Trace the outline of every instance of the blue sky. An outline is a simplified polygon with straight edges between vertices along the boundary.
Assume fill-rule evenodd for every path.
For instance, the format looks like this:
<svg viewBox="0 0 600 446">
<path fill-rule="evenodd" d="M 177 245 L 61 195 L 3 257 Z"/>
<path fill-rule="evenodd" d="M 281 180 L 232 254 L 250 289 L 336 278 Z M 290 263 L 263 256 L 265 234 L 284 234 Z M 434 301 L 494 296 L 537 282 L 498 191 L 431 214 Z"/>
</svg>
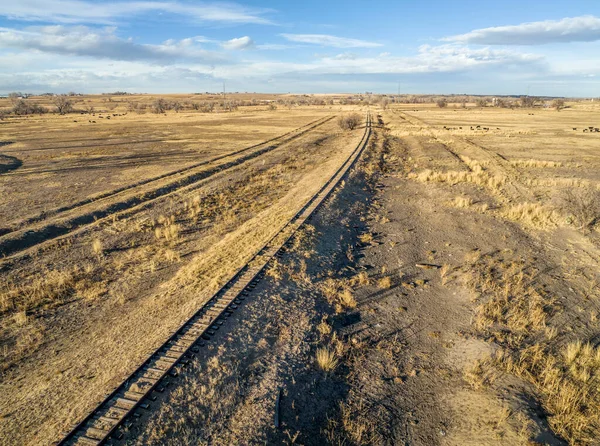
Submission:
<svg viewBox="0 0 600 446">
<path fill-rule="evenodd" d="M 220 91 L 224 81 L 229 91 L 316 93 L 373 91 L 387 93 L 425 93 L 522 94 L 562 96 L 600 96 L 600 2 L 593 0 L 549 1 L 545 0 L 461 1 L 317 1 L 313 0 L 276 2 L 270 1 L 220 2 L 181 0 L 4 0 L 0 6 L 0 91 L 97 93 L 119 90 L 154 93 Z"/>
</svg>

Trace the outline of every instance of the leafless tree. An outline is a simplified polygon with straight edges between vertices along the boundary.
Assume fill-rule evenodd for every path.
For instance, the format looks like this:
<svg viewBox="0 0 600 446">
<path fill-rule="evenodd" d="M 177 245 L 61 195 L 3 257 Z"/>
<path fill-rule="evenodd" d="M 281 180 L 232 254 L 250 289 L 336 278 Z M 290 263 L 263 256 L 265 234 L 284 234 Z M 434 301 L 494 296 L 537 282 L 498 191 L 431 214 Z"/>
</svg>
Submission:
<svg viewBox="0 0 600 446">
<path fill-rule="evenodd" d="M 10 93 L 9 93 L 8 97 L 11 103 L 12 104 L 14 105 L 17 101 L 21 99 L 22 95 L 21 93 L 17 92 L 12 92 Z"/>
<path fill-rule="evenodd" d="M 31 103 L 23 99 L 18 99 L 13 105 L 12 112 L 16 115 L 25 115 L 41 113 L 45 113 L 47 110 L 39 105 L 35 103 Z"/>
<path fill-rule="evenodd" d="M 524 108 L 534 107 L 536 102 L 536 100 L 534 97 L 528 96 L 523 96 L 520 98 L 521 104 L 521 106 Z"/>
<path fill-rule="evenodd" d="M 552 104 L 552 107 L 559 111 L 564 108 L 565 108 L 565 102 L 564 100 L 559 98 L 560 99 L 555 99 Z"/>
<path fill-rule="evenodd" d="M 159 114 L 160 113 L 164 113 L 169 107 L 167 106 L 169 106 L 168 102 L 164 99 L 160 98 L 155 100 L 152 104 L 152 108 L 155 113 Z"/>
<path fill-rule="evenodd" d="M 52 98 L 52 102 L 56 108 L 59 114 L 63 115 L 72 111 L 73 109 L 73 101 L 66 95 L 57 95 Z"/>
<path fill-rule="evenodd" d="M 448 104 L 446 98 L 441 98 L 436 101 L 437 106 L 440 108 L 446 108 Z"/>
</svg>

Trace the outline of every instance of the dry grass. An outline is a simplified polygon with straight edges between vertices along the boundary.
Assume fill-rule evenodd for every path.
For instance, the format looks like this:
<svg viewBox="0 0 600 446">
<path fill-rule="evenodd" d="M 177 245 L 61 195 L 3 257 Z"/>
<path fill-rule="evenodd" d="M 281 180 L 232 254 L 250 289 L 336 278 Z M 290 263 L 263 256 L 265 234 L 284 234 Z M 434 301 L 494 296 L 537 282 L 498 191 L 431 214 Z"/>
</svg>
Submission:
<svg viewBox="0 0 600 446">
<path fill-rule="evenodd" d="M 322 336 L 326 336 L 332 333 L 332 327 L 324 320 L 322 320 L 317 326 L 317 330 Z"/>
<path fill-rule="evenodd" d="M 349 282 L 350 286 L 354 286 L 358 285 L 363 286 L 369 285 L 371 281 L 368 275 L 365 271 L 361 271 L 361 272 L 351 278 Z"/>
<path fill-rule="evenodd" d="M 600 379 L 600 349 L 579 340 L 568 343 L 561 349 L 556 349 L 558 329 L 548 325 L 550 317 L 557 311 L 554 299 L 534 279 L 537 273 L 535 266 L 519 260 L 499 260 L 491 256 L 481 256 L 478 260 L 465 268 L 467 285 L 476 293 L 476 299 L 480 302 L 474 322 L 476 329 L 485 336 L 503 347 L 493 358 L 493 363 L 502 369 L 518 376 L 534 385 L 546 412 L 551 429 L 571 444 L 593 444 L 600 430 L 600 407 L 596 403 L 600 398 L 600 389 L 597 384 Z M 488 383 L 486 368 L 483 363 L 478 363 L 464 373 L 466 380 L 476 387 Z"/>
<path fill-rule="evenodd" d="M 341 302 L 344 307 L 352 309 L 356 307 L 357 304 L 355 299 L 352 293 L 349 289 L 345 288 L 340 294 L 339 297 Z"/>
<path fill-rule="evenodd" d="M 378 432 L 378 426 L 376 421 L 378 414 L 382 409 L 379 407 L 369 407 L 362 399 L 358 399 L 340 403 L 340 411 L 338 419 L 329 419 L 327 428 L 325 431 L 329 444 L 344 445 L 344 444 L 367 445 L 375 445 L 384 444 L 382 436 Z"/>
<path fill-rule="evenodd" d="M 359 239 L 360 241 L 365 244 L 371 243 L 374 239 L 373 234 L 369 233 L 365 233 L 361 235 L 360 234 Z"/>
<path fill-rule="evenodd" d="M 103 251 L 103 245 L 100 239 L 94 239 L 92 243 L 92 248 L 93 252 L 97 255 L 101 255 Z"/>
<path fill-rule="evenodd" d="M 84 288 L 80 285 L 85 279 L 84 273 L 79 267 L 68 270 L 49 270 L 31 277 L 27 282 L 19 282 L 17 283 L 10 281 L 3 282 L 0 288 L 0 312 L 17 312 L 30 311 L 41 306 L 53 306 L 61 303 L 79 289 Z"/>
<path fill-rule="evenodd" d="M 467 172 L 469 171 L 459 171 L 437 172 L 430 169 L 426 169 L 418 173 L 410 173 L 408 177 L 421 182 L 434 182 L 447 183 L 451 185 L 455 185 L 461 183 L 471 183 L 479 186 L 486 187 L 494 191 L 502 187 L 506 181 L 504 177 L 497 175 L 491 175 L 486 171 L 483 170 Z"/>
<path fill-rule="evenodd" d="M 357 304 L 350 287 L 352 280 L 349 281 L 341 279 L 330 278 L 323 280 L 320 284 L 320 290 L 330 303 L 335 306 L 338 312 L 341 312 L 345 308 L 355 308 Z"/>
<path fill-rule="evenodd" d="M 379 279 L 377 283 L 378 288 L 383 289 L 388 289 L 391 287 L 392 283 L 391 278 L 388 276 L 387 276 Z"/>
<path fill-rule="evenodd" d="M 339 361 L 335 352 L 327 347 L 323 347 L 316 350 L 316 363 L 318 367 L 322 370 L 327 373 L 331 373 L 336 369 L 339 364 Z"/>
<path fill-rule="evenodd" d="M 459 208 L 467 208 L 473 205 L 474 202 L 473 202 L 472 198 L 468 197 L 455 197 L 453 201 L 452 200 L 452 205 Z"/>
<path fill-rule="evenodd" d="M 516 205 L 510 206 L 501 210 L 501 215 L 510 220 L 519 222 L 535 228 L 551 228 L 556 226 L 559 219 L 557 212 L 551 207 L 537 203 L 522 203 Z"/>
<path fill-rule="evenodd" d="M 516 167 L 529 168 L 555 168 L 562 167 L 563 163 L 559 162 L 542 160 L 530 159 L 525 160 L 511 160 L 511 164 Z"/>
</svg>

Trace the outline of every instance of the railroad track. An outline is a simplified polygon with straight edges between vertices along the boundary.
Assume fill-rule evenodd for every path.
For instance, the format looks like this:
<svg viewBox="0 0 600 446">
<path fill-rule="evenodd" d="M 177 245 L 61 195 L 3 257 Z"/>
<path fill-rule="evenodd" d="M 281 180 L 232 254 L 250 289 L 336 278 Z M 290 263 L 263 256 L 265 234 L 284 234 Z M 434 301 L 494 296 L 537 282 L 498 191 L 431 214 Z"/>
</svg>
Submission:
<svg viewBox="0 0 600 446">
<path fill-rule="evenodd" d="M 84 200 L 68 206 L 56 209 L 29 219 L 19 227 L 3 231 L 0 236 L 0 255 L 6 258 L 43 243 L 72 233 L 88 225 L 97 223 L 115 214 L 156 199 L 208 178 L 218 173 L 269 152 L 284 144 L 296 139 L 332 120 L 336 116 L 327 116 L 272 139 L 189 166 L 185 168 L 127 186 L 90 199 Z M 165 184 L 159 183 L 167 179 L 173 180 Z M 82 213 L 86 206 L 95 206 Z M 194 169 L 201 169 L 195 173 Z M 138 190 L 145 186 L 145 190 Z"/>
<path fill-rule="evenodd" d="M 205 340 L 210 340 L 222 324 L 242 303 L 261 278 L 270 261 L 281 254 L 297 230 L 306 222 L 333 191 L 356 161 L 367 145 L 371 132 L 371 119 L 368 113 L 363 137 L 356 148 L 343 164 L 316 194 L 312 196 L 296 214 L 219 290 L 160 347 L 153 353 L 121 384 L 111 393 L 90 413 L 73 428 L 58 444 L 59 446 L 86 445 L 102 446 L 112 439 L 120 439 L 123 435 L 120 429 L 127 426 L 140 409 L 149 409 L 154 399 L 153 392 L 163 392 L 165 379 L 170 375 L 176 375 L 176 369 L 184 365 L 203 345 Z"/>
</svg>

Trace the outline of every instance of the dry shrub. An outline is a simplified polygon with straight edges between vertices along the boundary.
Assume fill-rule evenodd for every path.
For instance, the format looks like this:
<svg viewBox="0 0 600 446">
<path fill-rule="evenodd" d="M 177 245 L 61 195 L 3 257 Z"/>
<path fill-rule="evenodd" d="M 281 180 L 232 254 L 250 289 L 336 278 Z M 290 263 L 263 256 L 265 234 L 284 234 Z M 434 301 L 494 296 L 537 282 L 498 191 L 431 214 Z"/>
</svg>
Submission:
<svg viewBox="0 0 600 446">
<path fill-rule="evenodd" d="M 569 220 L 575 224 L 580 230 L 591 230 L 596 224 L 600 216 L 600 191 L 595 187 L 589 185 L 578 189 L 569 189 L 563 192 L 562 197 L 560 197 L 562 211 L 569 216 Z"/>
<path fill-rule="evenodd" d="M 28 317 L 26 312 L 25 311 L 22 311 L 18 312 L 13 315 L 13 319 L 16 325 L 21 327 L 22 326 L 26 325 L 28 321 Z"/>
<path fill-rule="evenodd" d="M 338 117 L 338 126 L 343 130 L 354 130 L 362 121 L 362 116 L 357 113 L 350 113 L 352 114 Z"/>
</svg>

